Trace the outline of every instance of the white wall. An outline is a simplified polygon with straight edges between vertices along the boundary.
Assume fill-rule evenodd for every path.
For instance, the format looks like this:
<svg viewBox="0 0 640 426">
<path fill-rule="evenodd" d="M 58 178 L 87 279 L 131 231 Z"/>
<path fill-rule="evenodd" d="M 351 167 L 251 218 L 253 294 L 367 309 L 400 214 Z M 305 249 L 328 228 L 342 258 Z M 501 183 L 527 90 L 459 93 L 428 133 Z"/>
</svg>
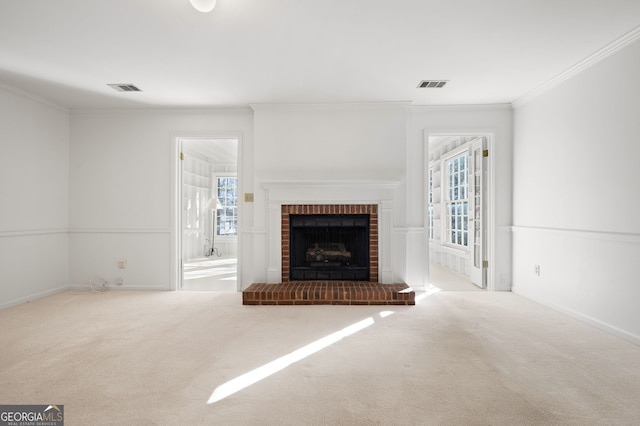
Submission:
<svg viewBox="0 0 640 426">
<path fill-rule="evenodd" d="M 580 318 L 640 344 L 640 281 L 636 267 L 640 254 L 640 221 L 636 220 L 640 207 L 640 168 L 635 164 L 640 155 L 640 42 L 636 41 L 515 110 L 514 181 L 514 228 L 513 291 Z M 534 275 L 534 265 L 540 265 L 540 276 Z"/>
<path fill-rule="evenodd" d="M 70 185 L 70 281 L 72 286 L 85 286 L 91 277 L 96 276 L 110 281 L 121 276 L 124 280 L 123 288 L 136 289 L 169 289 L 174 286 L 177 272 L 175 245 L 175 197 L 177 137 L 240 137 L 242 146 L 250 152 L 252 140 L 252 113 L 250 109 L 175 110 L 73 111 L 71 117 Z M 240 161 L 247 164 L 247 174 L 240 176 L 240 184 L 244 190 L 251 191 L 252 183 L 250 156 Z M 251 205 L 242 205 L 243 215 L 248 212 L 246 226 L 251 226 Z M 127 258 L 127 270 L 118 269 L 117 262 L 121 258 Z"/>
<path fill-rule="evenodd" d="M 5 122 L 4 145 L 31 159 L 27 162 L 13 162 L 2 169 L 2 261 L 13 266 L 2 267 L 3 283 L 20 282 L 3 285 L 3 302 L 66 287 L 86 287 L 92 276 L 112 281 L 122 276 L 125 289 L 171 289 L 177 276 L 175 197 L 177 137 L 241 137 L 240 177 L 241 193 L 255 193 L 255 202 L 241 202 L 240 247 L 241 287 L 267 279 L 269 250 L 267 242 L 268 204 L 264 185 L 275 182 L 338 183 L 342 194 L 329 193 L 326 186 L 315 194 L 327 199 L 381 201 L 385 241 L 381 254 L 384 282 L 407 282 L 417 290 L 425 288 L 427 249 L 424 222 L 424 130 L 495 130 L 501 157 L 509 156 L 510 111 L 503 108 L 429 109 L 411 108 L 405 103 L 333 105 L 260 105 L 242 109 L 202 109 L 88 110 L 68 112 L 5 90 L 2 94 Z M 29 268 L 28 254 L 21 254 L 31 250 L 41 257 L 46 269 Z M 510 171 L 503 165 L 498 168 L 501 179 L 510 179 Z M 5 184 L 20 175 L 22 190 Z M 46 215 L 38 214 L 42 197 L 49 209 Z M 118 269 L 118 259 L 127 259 L 127 269 Z M 314 194 L 305 193 L 303 199 L 314 200 Z M 500 208 L 509 203 L 508 195 L 503 198 Z M 37 203 L 30 196 L 33 192 L 40 197 Z M 501 216 L 499 220 L 509 223 L 510 217 Z M 16 277 L 27 269 L 28 273 L 16 281 Z M 11 209 L 3 207 L 11 199 Z M 53 282 L 40 288 L 41 282 Z"/>
<path fill-rule="evenodd" d="M 289 190 L 297 203 L 345 203 L 354 202 L 381 203 L 385 197 L 384 217 L 389 219 L 389 243 L 381 242 L 381 281 L 407 282 L 420 289 L 424 283 L 424 277 L 408 280 L 405 257 L 401 255 L 405 252 L 404 241 L 406 214 L 405 210 L 406 142 L 408 107 L 406 103 L 380 103 L 376 104 L 258 105 L 254 105 L 255 146 L 254 161 L 256 197 L 254 223 L 254 247 L 255 281 L 272 281 L 280 277 L 279 232 L 279 223 L 268 223 L 280 220 L 279 212 L 269 215 L 269 209 L 278 209 L 266 199 L 265 185 L 295 183 L 296 187 Z M 394 193 L 387 198 L 387 192 L 367 191 L 361 185 L 395 186 Z M 279 187 L 279 202 L 285 200 L 287 191 Z M 329 185 L 337 191 L 331 192 L 324 184 Z M 300 184 L 310 184 L 305 190 Z"/>
<path fill-rule="evenodd" d="M 255 174 L 257 180 L 299 180 L 314 181 L 377 180 L 404 180 L 404 172 L 406 136 L 406 108 L 405 104 L 383 104 L 273 105 L 253 106 L 255 113 Z"/>
<path fill-rule="evenodd" d="M 492 207 L 490 219 L 494 237 L 490 242 L 490 256 L 488 289 L 509 291 L 511 287 L 511 265 L 512 183 L 512 109 L 507 105 L 489 106 L 435 107 L 413 107 L 407 155 L 407 222 L 409 227 L 422 227 L 425 222 L 425 188 L 426 176 L 425 172 L 427 141 L 428 134 L 446 133 L 451 134 L 469 133 L 474 134 L 488 133 L 492 135 L 493 143 L 489 153 L 493 167 Z"/>
<path fill-rule="evenodd" d="M 509 291 L 511 282 L 511 204 L 512 112 L 510 106 L 429 108 L 411 107 L 404 103 L 383 103 L 379 104 L 319 105 L 254 105 L 255 149 L 254 153 L 255 187 L 256 192 L 251 242 L 255 282 L 272 281 L 279 277 L 279 238 L 269 237 L 280 230 L 278 220 L 277 204 L 286 198 L 287 191 L 299 202 L 329 202 L 350 199 L 364 202 L 385 200 L 385 219 L 389 215 L 390 241 L 381 246 L 381 281 L 408 282 L 415 290 L 424 290 L 427 279 L 427 244 L 424 206 L 425 136 L 426 132 L 489 132 L 494 136 L 495 190 L 494 228 L 497 236 L 492 245 L 495 260 L 492 289 Z M 269 189 L 277 195 L 277 202 L 268 199 Z M 388 198 L 384 188 L 395 188 Z M 378 188 L 378 192 L 366 186 L 369 182 Z"/>
<path fill-rule="evenodd" d="M 0 84 L 0 150 L 3 154 L 0 170 L 0 308 L 9 306 L 63 290 L 68 286 L 68 191 L 69 115 L 67 111 L 34 97 Z"/>
</svg>

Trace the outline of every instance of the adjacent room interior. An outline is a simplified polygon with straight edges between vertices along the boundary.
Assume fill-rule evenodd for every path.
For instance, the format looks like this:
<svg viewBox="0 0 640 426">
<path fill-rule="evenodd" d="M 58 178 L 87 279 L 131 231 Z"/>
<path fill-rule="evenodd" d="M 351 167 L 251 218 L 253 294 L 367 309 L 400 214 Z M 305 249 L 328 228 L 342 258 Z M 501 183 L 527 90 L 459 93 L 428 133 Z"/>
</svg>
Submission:
<svg viewBox="0 0 640 426">
<path fill-rule="evenodd" d="M 180 237 L 182 273 L 178 289 L 190 291 L 238 291 L 238 182 L 237 161 L 238 143 L 236 139 L 180 138 L 180 163 L 181 167 L 180 180 L 177 184 L 180 191 L 177 215 L 182 229 Z"/>
<path fill-rule="evenodd" d="M 470 284 L 482 289 L 487 287 L 486 263 L 488 240 L 491 234 L 487 228 L 491 195 L 488 191 L 490 177 L 487 172 L 491 170 L 487 160 L 491 135 L 429 135 L 427 141 L 428 147 L 426 208 L 429 243 L 429 283 L 439 288 L 466 290 L 473 289 Z"/>
</svg>

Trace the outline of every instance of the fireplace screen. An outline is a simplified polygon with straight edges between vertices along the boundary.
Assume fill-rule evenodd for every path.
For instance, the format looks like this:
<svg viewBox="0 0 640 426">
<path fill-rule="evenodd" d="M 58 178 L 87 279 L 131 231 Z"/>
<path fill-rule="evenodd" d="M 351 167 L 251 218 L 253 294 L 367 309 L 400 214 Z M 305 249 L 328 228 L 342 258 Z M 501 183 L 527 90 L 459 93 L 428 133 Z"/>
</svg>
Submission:
<svg viewBox="0 0 640 426">
<path fill-rule="evenodd" d="M 321 215 L 290 215 L 290 280 L 350 280 L 367 281 L 369 277 L 369 214 L 333 215 Z"/>
</svg>

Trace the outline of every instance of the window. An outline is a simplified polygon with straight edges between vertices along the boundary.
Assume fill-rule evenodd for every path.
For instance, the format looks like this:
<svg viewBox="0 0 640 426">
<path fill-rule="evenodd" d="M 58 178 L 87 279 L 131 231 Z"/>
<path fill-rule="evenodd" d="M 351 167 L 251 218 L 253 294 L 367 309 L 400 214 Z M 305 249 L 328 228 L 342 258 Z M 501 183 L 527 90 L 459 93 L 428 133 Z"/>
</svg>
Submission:
<svg viewBox="0 0 640 426">
<path fill-rule="evenodd" d="M 446 206 L 447 242 L 456 245 L 466 247 L 468 244 L 468 153 L 461 154 L 446 161 L 446 169 L 448 173 L 448 186 Z"/>
<path fill-rule="evenodd" d="M 216 179 L 218 200 L 221 207 L 217 210 L 216 219 L 216 235 L 225 236 L 237 235 L 237 210 L 238 202 L 237 197 L 238 193 L 237 186 L 237 177 L 217 177 Z"/>
</svg>

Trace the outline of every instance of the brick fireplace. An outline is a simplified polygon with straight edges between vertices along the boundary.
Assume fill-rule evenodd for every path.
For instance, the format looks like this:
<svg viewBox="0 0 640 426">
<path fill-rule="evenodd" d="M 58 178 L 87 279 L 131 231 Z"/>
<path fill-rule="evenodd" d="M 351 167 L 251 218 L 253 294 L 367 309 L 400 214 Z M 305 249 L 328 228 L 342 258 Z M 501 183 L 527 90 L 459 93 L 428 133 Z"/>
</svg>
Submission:
<svg viewBox="0 0 640 426">
<path fill-rule="evenodd" d="M 323 279 L 330 280 L 334 279 L 343 280 L 350 278 L 354 280 L 365 280 L 369 282 L 378 282 L 378 206 L 374 204 L 282 204 L 281 209 L 281 225 L 282 283 L 292 281 L 292 275 L 297 276 L 299 280 L 303 273 L 292 274 L 293 269 L 291 244 L 292 238 L 291 232 L 292 217 L 298 218 L 306 216 L 313 217 L 323 217 L 327 218 L 326 222 L 331 222 L 331 218 L 367 218 L 368 248 L 366 255 L 368 262 L 368 271 L 363 277 L 358 271 L 357 275 L 350 275 L 350 270 L 341 273 L 339 268 L 328 268 L 331 272 L 323 272 L 323 268 L 309 268 L 309 280 Z"/>
<path fill-rule="evenodd" d="M 280 274 L 273 276 L 271 283 L 254 283 L 243 291 L 243 305 L 316 305 L 321 304 L 344 305 L 415 305 L 415 292 L 406 284 L 380 280 L 380 271 L 384 271 L 384 256 L 380 255 L 384 240 L 388 250 L 390 242 L 389 226 L 391 222 L 389 203 L 384 201 L 380 204 L 366 203 L 347 203 L 324 204 L 303 203 L 297 204 L 280 202 L 280 197 L 274 196 L 270 208 L 272 223 L 272 235 L 279 233 L 277 242 L 272 240 L 274 249 L 282 256 L 269 257 L 274 260 L 280 257 Z M 368 274 L 366 281 L 314 279 L 300 281 L 291 279 L 291 220 L 303 216 L 319 216 L 334 217 L 352 217 L 360 218 L 365 215 L 368 219 Z M 290 199 L 297 186 L 289 184 L 281 186 L 287 190 L 281 194 Z M 275 195 L 279 195 L 280 185 L 274 185 L 270 188 Z M 360 195 L 366 194 L 371 187 L 367 186 L 356 192 Z M 331 192 L 333 196 L 340 193 L 345 187 L 340 186 Z M 302 191 L 300 196 L 308 196 Z M 380 214 L 380 206 L 382 206 L 382 218 Z M 272 266 L 276 269 L 275 261 Z"/>
</svg>

